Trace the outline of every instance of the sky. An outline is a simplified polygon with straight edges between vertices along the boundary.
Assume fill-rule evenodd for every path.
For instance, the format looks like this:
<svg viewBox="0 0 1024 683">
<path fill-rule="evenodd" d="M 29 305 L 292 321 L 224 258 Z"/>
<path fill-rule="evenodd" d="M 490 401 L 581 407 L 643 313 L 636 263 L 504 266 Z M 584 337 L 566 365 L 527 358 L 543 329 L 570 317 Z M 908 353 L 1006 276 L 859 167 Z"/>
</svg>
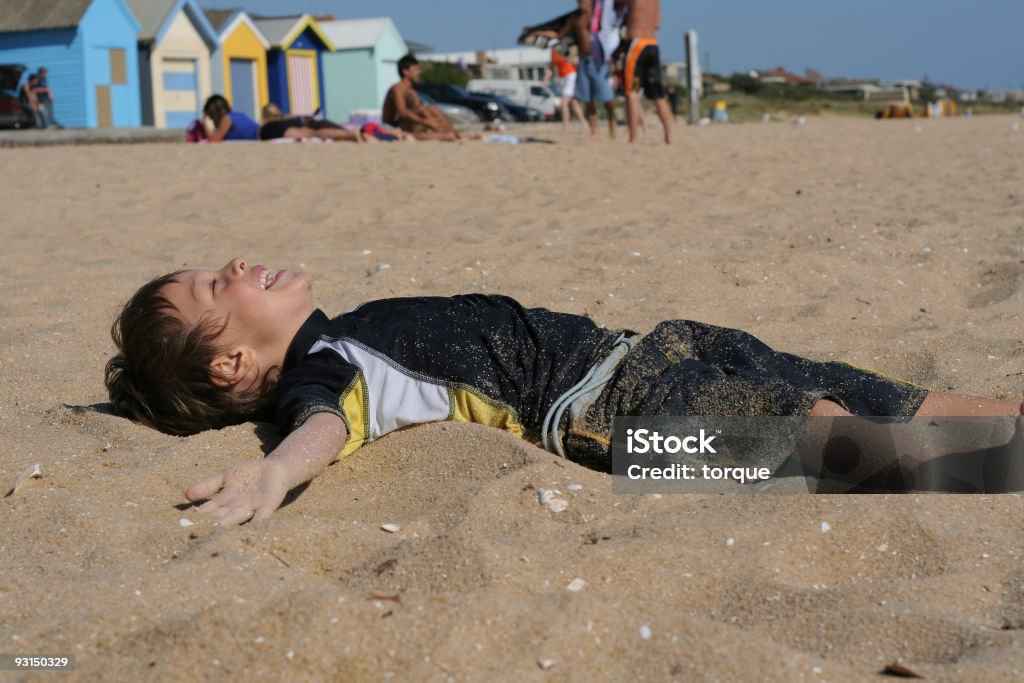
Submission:
<svg viewBox="0 0 1024 683">
<path fill-rule="evenodd" d="M 686 30 L 697 30 L 702 66 L 724 74 L 781 66 L 801 75 L 809 66 L 829 77 L 929 80 L 968 89 L 1024 89 L 1024 0 L 723 0 L 663 0 L 660 36 L 663 61 L 684 61 L 683 35 Z M 332 0 L 199 0 L 200 6 L 218 8 L 243 7 L 251 12 L 269 15 L 331 14 L 340 19 L 390 16 L 405 39 L 430 45 L 438 52 L 471 51 L 513 47 L 522 27 L 547 20 L 576 7 L 574 0 Z"/>
</svg>

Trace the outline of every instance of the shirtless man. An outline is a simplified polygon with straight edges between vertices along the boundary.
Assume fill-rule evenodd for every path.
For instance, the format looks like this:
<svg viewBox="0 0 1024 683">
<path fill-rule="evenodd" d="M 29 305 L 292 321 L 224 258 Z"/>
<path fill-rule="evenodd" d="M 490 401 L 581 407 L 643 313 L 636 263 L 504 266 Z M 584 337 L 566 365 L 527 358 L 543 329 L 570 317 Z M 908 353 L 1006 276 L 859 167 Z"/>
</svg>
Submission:
<svg viewBox="0 0 1024 683">
<path fill-rule="evenodd" d="M 656 32 L 660 25 L 660 0 L 626 0 L 627 22 L 627 43 L 625 53 L 624 80 L 623 89 L 627 99 L 627 115 L 629 130 L 629 143 L 636 143 L 638 126 L 642 116 L 640 101 L 641 88 L 648 99 L 652 100 L 663 126 L 666 145 L 672 142 L 672 117 L 661 78 L 661 69 L 659 49 L 656 39 Z"/>
<path fill-rule="evenodd" d="M 411 52 L 398 61 L 398 70 L 401 80 L 389 89 L 384 102 L 382 116 L 384 123 L 396 127 L 413 135 L 418 140 L 441 140 L 452 141 L 465 139 L 465 136 L 456 130 L 449 119 L 436 106 L 424 107 L 414 87 L 421 77 L 421 67 Z"/>
<path fill-rule="evenodd" d="M 579 13 L 574 20 L 568 21 L 554 37 L 561 39 L 573 33 L 579 49 L 579 61 L 575 94 L 576 98 L 584 102 L 592 139 L 597 137 L 598 116 L 595 100 L 599 100 L 605 107 L 609 124 L 609 135 L 613 140 L 616 136 L 616 120 L 614 94 L 608 81 L 608 62 L 617 44 L 617 33 L 609 31 L 610 22 L 602 18 L 603 12 L 611 10 L 611 3 L 607 0 L 579 0 Z M 595 15 L 595 4 L 601 12 Z"/>
</svg>

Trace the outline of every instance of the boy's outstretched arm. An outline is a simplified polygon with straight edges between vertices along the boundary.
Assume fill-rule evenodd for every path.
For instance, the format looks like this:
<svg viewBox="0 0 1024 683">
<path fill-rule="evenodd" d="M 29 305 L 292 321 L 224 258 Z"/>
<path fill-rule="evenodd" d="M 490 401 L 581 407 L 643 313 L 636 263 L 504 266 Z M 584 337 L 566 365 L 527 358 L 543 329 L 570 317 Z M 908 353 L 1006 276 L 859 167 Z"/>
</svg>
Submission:
<svg viewBox="0 0 1024 683">
<path fill-rule="evenodd" d="M 312 479 L 336 458 L 346 441 L 347 432 L 344 421 L 334 414 L 325 412 L 312 415 L 297 429 L 284 439 L 270 455 L 261 460 L 237 465 L 193 486 L 184 492 L 189 501 L 208 500 L 199 507 L 200 511 L 210 515 L 221 525 L 233 525 L 252 520 L 266 519 L 278 508 L 289 491 L 299 485 Z"/>
</svg>

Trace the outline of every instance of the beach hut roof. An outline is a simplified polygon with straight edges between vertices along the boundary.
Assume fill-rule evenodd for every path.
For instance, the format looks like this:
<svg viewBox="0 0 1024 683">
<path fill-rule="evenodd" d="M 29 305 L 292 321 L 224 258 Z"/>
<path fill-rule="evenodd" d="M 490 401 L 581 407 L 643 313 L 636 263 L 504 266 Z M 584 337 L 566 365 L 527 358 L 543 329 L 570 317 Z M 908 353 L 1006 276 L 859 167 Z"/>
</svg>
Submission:
<svg viewBox="0 0 1024 683">
<path fill-rule="evenodd" d="M 328 21 L 319 23 L 321 29 L 334 44 L 337 50 L 372 48 L 378 43 L 384 33 L 390 28 L 397 34 L 397 29 L 390 18 L 386 17 L 379 18 Z"/>
<path fill-rule="evenodd" d="M 0 33 L 45 30 L 68 29 L 77 27 L 94 0 L 49 0 L 45 2 L 29 2 L 25 0 L 0 0 Z M 137 22 L 131 17 L 132 24 Z"/>
<path fill-rule="evenodd" d="M 269 49 L 270 45 L 264 34 L 256 25 L 252 17 L 243 10 L 239 9 L 231 10 L 222 10 L 204 9 L 206 16 L 222 41 L 242 24 L 246 25 L 258 39 L 265 49 Z"/>
<path fill-rule="evenodd" d="M 185 11 L 196 27 L 203 39 L 211 46 L 217 45 L 217 34 L 203 12 L 193 0 L 125 0 L 141 26 L 138 39 L 145 41 L 151 41 L 159 43 L 175 18 L 180 11 Z"/>
<path fill-rule="evenodd" d="M 296 40 L 301 33 L 307 28 L 311 29 L 330 51 L 334 51 L 335 47 L 332 41 L 323 33 L 318 24 L 311 15 L 304 14 L 299 16 L 270 18 L 266 17 L 255 17 L 255 23 L 272 47 L 281 47 L 289 45 Z"/>
</svg>

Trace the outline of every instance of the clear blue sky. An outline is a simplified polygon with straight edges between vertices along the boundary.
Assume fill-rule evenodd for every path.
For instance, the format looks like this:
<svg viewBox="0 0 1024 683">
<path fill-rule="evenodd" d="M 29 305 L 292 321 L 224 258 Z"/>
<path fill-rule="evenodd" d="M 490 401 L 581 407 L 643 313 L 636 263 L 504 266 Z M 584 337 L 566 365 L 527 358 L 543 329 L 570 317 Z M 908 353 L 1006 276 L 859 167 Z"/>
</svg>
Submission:
<svg viewBox="0 0 1024 683">
<path fill-rule="evenodd" d="M 891 80 L 924 78 L 968 88 L 1024 88 L 1024 0 L 746 0 L 663 0 L 662 5 L 663 22 L 659 36 L 665 60 L 683 61 L 683 32 L 690 29 L 698 31 L 702 62 L 709 52 L 712 71 L 723 73 L 781 66 L 800 74 L 808 66 L 830 77 L 877 77 Z M 243 7 L 252 12 L 275 15 L 300 13 L 333 14 L 339 19 L 391 16 L 405 39 L 428 44 L 441 52 L 513 47 L 521 27 L 545 20 L 576 7 L 573 0 L 362 0 L 200 0 L 201 6 L 221 8 Z"/>
</svg>

